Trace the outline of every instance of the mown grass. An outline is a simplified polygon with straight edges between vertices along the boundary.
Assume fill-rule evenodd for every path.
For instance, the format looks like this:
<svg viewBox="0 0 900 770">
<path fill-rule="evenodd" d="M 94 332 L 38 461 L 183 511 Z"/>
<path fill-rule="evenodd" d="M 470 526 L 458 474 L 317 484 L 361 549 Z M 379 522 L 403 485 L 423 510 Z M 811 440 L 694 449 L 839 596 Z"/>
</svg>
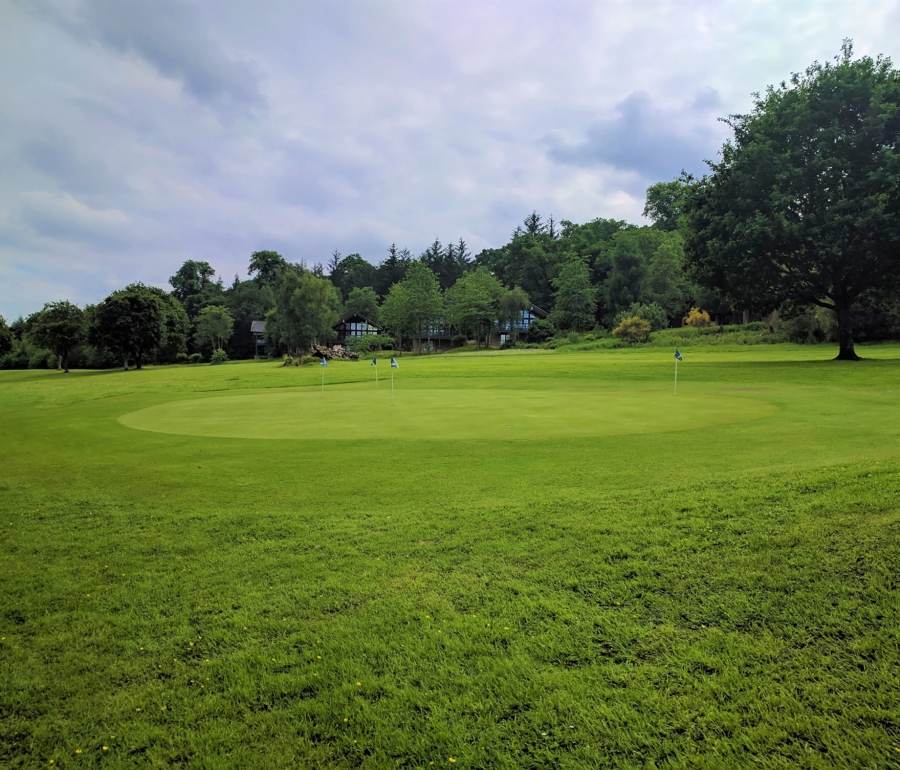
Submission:
<svg viewBox="0 0 900 770">
<path fill-rule="evenodd" d="M 103 373 L 0 372 L 0 763 L 8 767 L 222 767 L 900 767 L 900 383 L 900 346 L 877 346 L 858 365 L 829 361 L 830 347 L 773 345 L 692 351 L 679 368 L 679 394 L 759 400 L 768 413 L 751 420 L 670 432 L 515 439 L 494 436 L 450 439 L 466 401 L 447 405 L 445 434 L 355 441 L 325 434 L 301 440 L 218 438 L 134 430 L 118 422 L 120 416 L 173 401 L 319 387 L 319 367 L 282 369 L 270 362 Z M 671 387 L 671 351 L 627 350 L 567 355 L 533 350 L 402 360 L 397 395 L 452 387 L 475 394 L 551 391 L 564 403 L 623 392 L 655 396 Z M 326 372 L 333 388 L 353 390 L 373 376 L 365 363 L 333 363 Z"/>
</svg>

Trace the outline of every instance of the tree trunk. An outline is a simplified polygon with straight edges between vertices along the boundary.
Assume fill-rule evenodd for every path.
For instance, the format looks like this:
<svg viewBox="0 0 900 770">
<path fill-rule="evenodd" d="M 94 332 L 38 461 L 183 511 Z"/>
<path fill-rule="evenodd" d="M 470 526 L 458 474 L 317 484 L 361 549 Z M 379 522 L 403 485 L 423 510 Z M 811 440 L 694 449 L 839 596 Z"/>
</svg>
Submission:
<svg viewBox="0 0 900 770">
<path fill-rule="evenodd" d="M 61 356 L 61 359 L 64 373 L 69 373 L 68 360 L 68 351 Z"/>
<path fill-rule="evenodd" d="M 841 303 L 836 308 L 836 313 L 838 322 L 839 352 L 835 360 L 857 361 L 861 359 L 855 352 L 853 338 L 853 333 L 850 309 L 850 303 Z"/>
</svg>

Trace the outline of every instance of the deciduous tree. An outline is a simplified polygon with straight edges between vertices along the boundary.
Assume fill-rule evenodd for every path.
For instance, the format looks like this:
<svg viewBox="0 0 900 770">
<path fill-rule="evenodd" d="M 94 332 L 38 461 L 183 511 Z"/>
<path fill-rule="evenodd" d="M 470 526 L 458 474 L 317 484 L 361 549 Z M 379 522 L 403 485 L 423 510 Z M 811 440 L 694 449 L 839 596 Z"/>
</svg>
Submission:
<svg viewBox="0 0 900 770">
<path fill-rule="evenodd" d="M 195 341 L 199 344 L 209 341 L 215 349 L 221 350 L 224 344 L 231 336 L 234 325 L 234 319 L 225 307 L 218 306 L 209 306 L 201 310 L 197 318 L 195 336 Z"/>
<path fill-rule="evenodd" d="M 853 60 L 851 44 L 847 41 L 833 63 L 815 63 L 776 88 L 770 87 L 756 99 L 752 112 L 728 119 L 735 136 L 722 148 L 721 161 L 710 164 L 712 172 L 693 186 L 687 200 L 688 256 L 697 279 L 744 307 L 764 313 L 785 301 L 827 307 L 835 312 L 839 327 L 839 359 L 856 361 L 851 310 L 865 293 L 882 294 L 895 290 L 900 282 L 900 75 L 886 58 Z"/>
<path fill-rule="evenodd" d="M 12 350 L 13 336 L 4 318 L 0 315 L 0 356 L 4 355 Z"/>
<path fill-rule="evenodd" d="M 480 344 L 482 340 L 486 342 L 499 317 L 499 304 L 504 292 L 502 284 L 485 267 L 479 267 L 463 275 L 448 291 L 446 297 L 446 319 L 455 327 L 472 335 Z"/>
<path fill-rule="evenodd" d="M 127 369 L 129 360 L 133 360 L 137 369 L 141 369 L 143 359 L 158 349 L 166 337 L 165 312 L 161 298 L 142 284 L 136 282 L 121 290 L 114 292 L 92 309 L 91 322 L 88 337 L 91 344 L 108 350 L 122 358 Z"/>
<path fill-rule="evenodd" d="M 275 297 L 276 307 L 266 315 L 266 339 L 270 349 L 304 353 L 314 345 L 328 343 L 335 334 L 332 327 L 340 316 L 342 306 L 338 292 L 329 280 L 315 276 L 310 272 L 296 265 L 282 273 L 275 287 Z"/>
<path fill-rule="evenodd" d="M 379 313 L 379 308 L 376 293 L 372 287 L 368 286 L 364 287 L 355 287 L 350 291 L 344 307 L 344 313 L 358 313 L 364 316 L 374 323 L 378 323 Z"/>
<path fill-rule="evenodd" d="M 248 268 L 248 275 L 252 276 L 255 281 L 264 286 L 272 286 L 287 266 L 287 262 L 278 252 L 269 250 L 261 250 L 252 252 Z"/>
<path fill-rule="evenodd" d="M 58 364 L 67 374 L 69 352 L 83 341 L 86 333 L 84 313 L 79 307 L 67 301 L 45 303 L 43 310 L 33 316 L 30 335 L 37 345 L 51 350 L 58 358 Z"/>
<path fill-rule="evenodd" d="M 590 281 L 590 272 L 585 262 L 580 259 L 573 259 L 562 266 L 558 277 L 553 280 L 555 303 L 551 318 L 557 329 L 583 331 L 593 327 L 595 322 L 596 299 L 597 291 Z"/>
</svg>

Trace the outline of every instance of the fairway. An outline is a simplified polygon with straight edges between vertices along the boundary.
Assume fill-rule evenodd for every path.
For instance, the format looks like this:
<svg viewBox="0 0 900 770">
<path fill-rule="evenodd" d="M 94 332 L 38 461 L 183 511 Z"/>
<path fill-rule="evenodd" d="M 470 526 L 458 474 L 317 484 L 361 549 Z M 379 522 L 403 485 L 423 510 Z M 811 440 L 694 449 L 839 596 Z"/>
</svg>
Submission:
<svg viewBox="0 0 900 770">
<path fill-rule="evenodd" d="M 322 393 L 320 366 L 288 367 L 269 361 L 95 372 L 0 371 L 0 754 L 3 768 L 437 768 L 767 768 L 900 767 L 900 344 L 864 347 L 859 363 L 832 362 L 832 348 L 790 345 L 696 348 L 685 352 L 674 396 L 672 351 L 646 348 L 607 351 L 461 354 L 401 359 L 391 407 L 389 378 L 377 389 L 368 362 L 329 363 Z"/>
<path fill-rule="evenodd" d="M 390 439 L 446 441 L 464 439 L 542 439 L 651 433 L 703 428 L 754 419 L 771 413 L 774 407 L 766 402 L 718 394 L 674 396 L 672 392 L 655 390 L 603 391 L 573 388 L 570 381 L 565 395 L 554 389 L 552 380 L 543 383 L 544 389 L 451 389 L 452 381 L 428 383 L 432 387 L 403 389 L 395 398 L 395 406 L 390 405 L 389 383 L 385 390 L 359 386 L 316 392 L 263 393 L 168 402 L 122 416 L 119 421 L 128 427 L 165 433 L 236 438 L 304 439 L 327 440 Z"/>
</svg>

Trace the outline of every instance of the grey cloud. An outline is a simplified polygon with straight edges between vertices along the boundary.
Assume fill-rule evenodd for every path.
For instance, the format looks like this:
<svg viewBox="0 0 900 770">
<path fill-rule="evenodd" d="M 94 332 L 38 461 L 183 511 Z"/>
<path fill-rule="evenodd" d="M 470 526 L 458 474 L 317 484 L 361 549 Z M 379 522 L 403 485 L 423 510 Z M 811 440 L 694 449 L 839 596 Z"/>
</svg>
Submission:
<svg viewBox="0 0 900 770">
<path fill-rule="evenodd" d="M 206 30 L 202 19 L 193 5 L 177 0 L 156 0 L 152 3 L 111 0 L 84 0 L 73 18 L 67 18 L 58 13 L 51 14 L 55 22 L 77 36 L 100 42 L 122 53 L 133 53 L 152 65 L 161 75 L 180 82 L 185 92 L 202 102 L 235 105 L 252 108 L 265 107 L 266 101 L 260 89 L 260 74 L 252 62 L 238 61 L 228 56 Z"/>
<path fill-rule="evenodd" d="M 707 87 L 696 92 L 691 104 L 691 108 L 696 111 L 705 112 L 722 107 L 722 102 L 721 97 L 718 91 L 710 87 Z"/>
<path fill-rule="evenodd" d="M 585 167 L 604 165 L 622 171 L 638 173 L 643 179 L 669 179 L 683 169 L 702 172 L 704 159 L 713 155 L 716 149 L 717 137 L 709 126 L 709 118 L 704 114 L 700 120 L 692 119 L 692 112 L 705 112 L 716 105 L 717 93 L 710 89 L 699 93 L 687 108 L 667 112 L 655 106 L 649 94 L 642 91 L 635 91 L 617 105 L 612 115 L 588 127 L 584 141 L 573 142 L 558 135 L 548 135 L 543 143 L 550 158 L 559 163 Z"/>
<path fill-rule="evenodd" d="M 125 242 L 126 238 L 133 239 L 134 235 L 129 228 L 131 221 L 124 212 L 114 209 L 94 209 L 65 193 L 57 194 L 41 191 L 20 193 L 21 207 L 21 221 L 39 236 L 59 241 L 85 241 L 95 244 L 113 244 Z"/>
<path fill-rule="evenodd" d="M 67 137 L 51 130 L 42 132 L 42 136 L 26 140 L 20 147 L 19 156 L 34 169 L 52 178 L 62 190 L 77 193 L 85 193 L 104 196 L 120 192 L 126 189 L 126 185 L 108 170 L 103 162 L 98 159 L 85 157 Z"/>
</svg>

